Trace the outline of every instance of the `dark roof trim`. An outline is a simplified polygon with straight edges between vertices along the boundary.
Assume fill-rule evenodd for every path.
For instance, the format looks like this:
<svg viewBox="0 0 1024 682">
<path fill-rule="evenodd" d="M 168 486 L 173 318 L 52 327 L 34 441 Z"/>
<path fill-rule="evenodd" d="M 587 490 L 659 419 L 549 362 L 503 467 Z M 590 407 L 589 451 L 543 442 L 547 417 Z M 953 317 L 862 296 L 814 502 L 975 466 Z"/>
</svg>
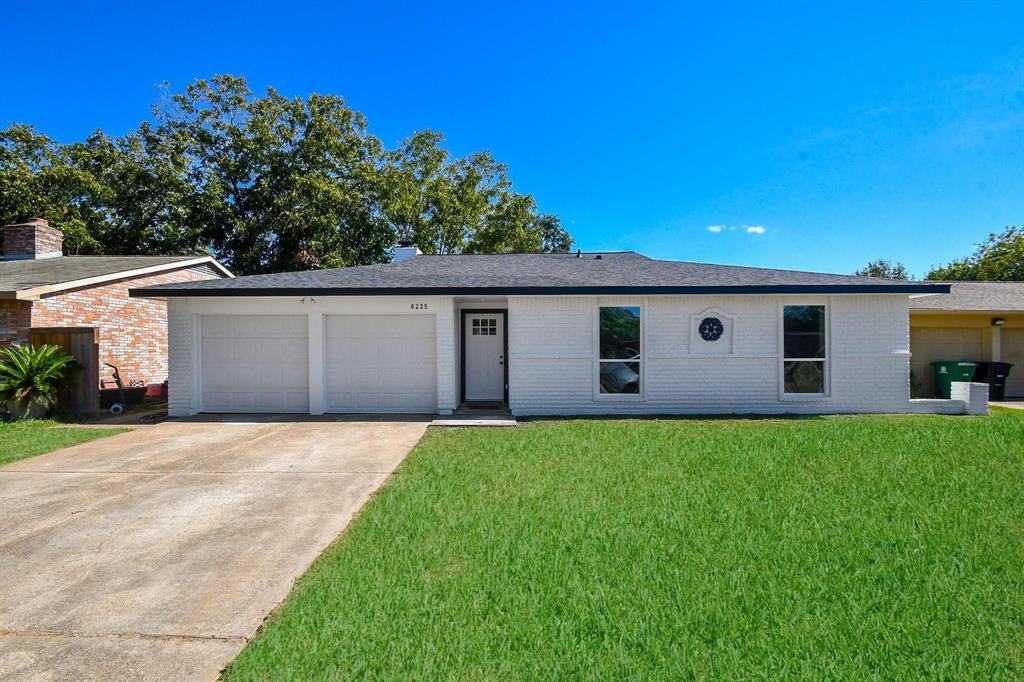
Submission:
<svg viewBox="0 0 1024 682">
<path fill-rule="evenodd" d="M 169 287 L 130 289 L 130 296 L 146 298 L 185 297 L 320 296 L 471 295 L 660 295 L 787 294 L 910 294 L 919 293 L 942 294 L 951 292 L 949 284 L 882 284 L 878 285 L 782 285 L 630 287 L 620 286 L 598 287 L 405 287 L 351 288 L 298 287 L 232 288 L 177 288 Z"/>
</svg>

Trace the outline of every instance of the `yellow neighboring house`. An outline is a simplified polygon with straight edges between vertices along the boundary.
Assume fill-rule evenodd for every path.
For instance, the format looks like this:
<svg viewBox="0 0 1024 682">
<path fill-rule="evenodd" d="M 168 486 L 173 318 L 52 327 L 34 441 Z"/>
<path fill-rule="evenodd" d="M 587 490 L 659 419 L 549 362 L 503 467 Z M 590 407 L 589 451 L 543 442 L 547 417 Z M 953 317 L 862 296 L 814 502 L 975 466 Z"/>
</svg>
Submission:
<svg viewBox="0 0 1024 682">
<path fill-rule="evenodd" d="M 921 383 L 921 396 L 930 397 L 935 393 L 934 375 L 930 363 L 936 361 L 979 361 L 1012 363 L 1016 366 L 1010 371 L 1006 389 L 1007 398 L 1024 398 L 1024 282 L 951 282 L 950 295 L 934 295 L 912 296 L 910 300 L 910 331 L 911 369 Z"/>
</svg>

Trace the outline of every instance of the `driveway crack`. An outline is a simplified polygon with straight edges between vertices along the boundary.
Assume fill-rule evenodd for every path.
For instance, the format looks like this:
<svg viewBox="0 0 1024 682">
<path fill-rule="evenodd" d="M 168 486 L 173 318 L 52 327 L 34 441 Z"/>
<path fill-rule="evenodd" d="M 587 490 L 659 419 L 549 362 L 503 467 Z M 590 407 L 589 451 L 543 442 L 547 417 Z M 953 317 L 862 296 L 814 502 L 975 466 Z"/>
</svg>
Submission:
<svg viewBox="0 0 1024 682">
<path fill-rule="evenodd" d="M 218 641 L 233 643 L 244 645 L 249 639 L 241 636 L 162 634 L 134 632 L 93 633 L 70 631 L 27 630 L 0 630 L 0 637 L 73 638 L 119 640 L 130 640 L 134 639 L 158 641 L 179 641 L 183 642 Z"/>
</svg>

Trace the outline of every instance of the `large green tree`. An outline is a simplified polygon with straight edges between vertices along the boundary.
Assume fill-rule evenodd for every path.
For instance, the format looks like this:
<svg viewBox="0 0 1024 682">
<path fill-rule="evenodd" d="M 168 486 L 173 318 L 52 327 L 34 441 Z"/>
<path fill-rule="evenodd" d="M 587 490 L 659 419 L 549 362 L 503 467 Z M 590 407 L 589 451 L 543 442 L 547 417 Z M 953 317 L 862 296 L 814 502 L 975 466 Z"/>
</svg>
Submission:
<svg viewBox="0 0 1024 682">
<path fill-rule="evenodd" d="M 219 76 L 189 84 L 182 92 L 168 92 L 154 108 L 153 117 L 128 134 L 117 138 L 98 131 L 82 141 L 61 145 L 26 125 L 14 124 L 0 132 L 0 221 L 7 223 L 34 216 L 45 217 L 65 230 L 68 251 L 85 254 L 134 254 L 211 253 L 242 274 L 343 266 L 383 262 L 399 236 L 411 238 L 425 253 L 567 251 L 573 242 L 555 216 L 539 214 L 533 197 L 514 191 L 506 168 L 486 151 L 453 158 L 436 131 L 417 132 L 391 151 L 369 132 L 366 119 L 336 96 L 314 94 L 304 98 L 287 98 L 271 88 L 256 97 L 243 77 Z"/>
<path fill-rule="evenodd" d="M 64 230 L 66 243 L 71 253 L 93 253 L 98 244 L 92 235 L 103 230 L 103 214 L 95 206 L 95 198 L 101 196 L 105 189 L 97 178 L 74 162 L 70 147 L 59 144 L 25 124 L 14 124 L 0 132 L 0 221 L 4 224 L 16 222 L 32 217 L 44 217 Z"/>
<path fill-rule="evenodd" d="M 157 107 L 155 132 L 161 139 L 165 152 L 187 157 L 187 179 L 192 190 L 183 207 L 204 244 L 240 272 L 255 273 L 372 263 L 384 260 L 394 236 L 380 205 L 381 142 L 367 132 L 367 121 L 337 97 L 314 94 L 307 98 L 286 98 L 270 88 L 263 97 L 253 97 L 244 79 L 223 76 L 192 84 Z"/>
<path fill-rule="evenodd" d="M 542 236 L 542 251 L 553 253 L 562 253 L 570 251 L 573 245 L 573 240 L 570 234 L 561 224 L 559 216 L 552 214 L 542 214 L 537 218 L 536 222 Z"/>
<path fill-rule="evenodd" d="M 384 209 L 397 234 L 414 241 L 426 253 L 568 251 L 573 241 L 558 222 L 557 216 L 539 215 L 533 197 L 514 192 L 506 165 L 497 162 L 489 152 L 474 153 L 462 158 L 453 158 L 443 146 L 443 135 L 433 131 L 420 131 L 405 140 L 396 150 L 388 153 L 384 185 L 388 197 Z"/>
<path fill-rule="evenodd" d="M 905 267 L 902 263 L 891 261 L 884 259 L 880 259 L 875 261 L 871 261 L 863 268 L 858 270 L 853 274 L 860 276 L 874 277 L 895 280 L 908 280 L 910 277 Z"/>
<path fill-rule="evenodd" d="M 1024 228 L 1009 226 L 1000 234 L 991 233 L 985 242 L 978 244 L 974 254 L 965 258 L 931 270 L 925 277 L 930 280 L 976 280 L 999 281 L 1024 281 Z"/>
</svg>

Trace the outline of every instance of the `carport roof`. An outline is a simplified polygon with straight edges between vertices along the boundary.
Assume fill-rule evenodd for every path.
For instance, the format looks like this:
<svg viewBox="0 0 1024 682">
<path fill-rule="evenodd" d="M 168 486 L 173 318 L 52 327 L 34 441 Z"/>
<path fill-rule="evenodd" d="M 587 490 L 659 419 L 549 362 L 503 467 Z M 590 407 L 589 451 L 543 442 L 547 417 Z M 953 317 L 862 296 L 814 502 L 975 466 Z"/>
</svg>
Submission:
<svg viewBox="0 0 1024 682">
<path fill-rule="evenodd" d="M 910 310 L 1000 312 L 1024 312 L 1024 282 L 957 281 L 959 282 L 944 282 L 951 286 L 950 294 L 945 296 L 923 296 L 911 298 Z"/>
<path fill-rule="evenodd" d="M 873 293 L 948 293 L 948 284 L 897 281 L 857 276 L 661 260 L 656 260 L 633 251 L 596 253 L 419 255 L 397 263 L 312 271 L 260 275 L 132 289 L 132 296 L 153 297 L 316 295 L 455 295 L 472 294 L 519 295 L 616 294 Z"/>
</svg>

